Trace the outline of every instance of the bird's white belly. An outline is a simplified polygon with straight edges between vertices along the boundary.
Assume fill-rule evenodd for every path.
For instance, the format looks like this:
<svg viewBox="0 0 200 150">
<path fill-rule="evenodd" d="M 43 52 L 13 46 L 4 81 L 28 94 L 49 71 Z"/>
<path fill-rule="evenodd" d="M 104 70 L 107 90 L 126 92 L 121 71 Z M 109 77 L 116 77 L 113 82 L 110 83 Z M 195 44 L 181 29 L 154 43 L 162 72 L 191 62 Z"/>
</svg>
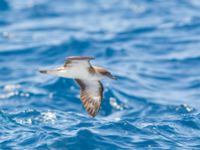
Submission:
<svg viewBox="0 0 200 150">
<path fill-rule="evenodd" d="M 85 79 L 94 80 L 98 80 L 98 77 L 90 73 L 87 69 L 83 68 L 72 68 L 74 69 L 63 70 L 58 72 L 57 75 L 62 77 L 71 78 L 76 79 L 74 78 L 79 79 Z"/>
</svg>

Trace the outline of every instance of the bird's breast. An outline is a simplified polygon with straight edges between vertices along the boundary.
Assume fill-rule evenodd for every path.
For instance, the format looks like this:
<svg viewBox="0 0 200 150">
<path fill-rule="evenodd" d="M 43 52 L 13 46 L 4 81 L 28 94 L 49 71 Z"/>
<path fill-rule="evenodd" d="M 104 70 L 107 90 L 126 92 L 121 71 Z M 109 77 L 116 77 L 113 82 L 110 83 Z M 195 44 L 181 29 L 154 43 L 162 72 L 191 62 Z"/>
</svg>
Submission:
<svg viewBox="0 0 200 150">
<path fill-rule="evenodd" d="M 99 80 L 99 78 L 97 74 L 89 72 L 86 68 L 68 68 L 70 69 L 65 69 L 58 72 L 57 75 L 62 77 L 71 78 L 76 79 L 74 78 L 78 79 L 82 79 L 95 80 Z"/>
</svg>

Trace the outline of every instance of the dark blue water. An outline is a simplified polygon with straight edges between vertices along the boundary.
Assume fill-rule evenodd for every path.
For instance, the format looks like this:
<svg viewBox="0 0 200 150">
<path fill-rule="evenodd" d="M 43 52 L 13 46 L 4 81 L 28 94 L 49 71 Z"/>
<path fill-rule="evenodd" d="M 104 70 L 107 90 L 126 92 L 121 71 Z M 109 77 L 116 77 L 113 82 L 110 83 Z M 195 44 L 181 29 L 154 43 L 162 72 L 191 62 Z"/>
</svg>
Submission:
<svg viewBox="0 0 200 150">
<path fill-rule="evenodd" d="M 87 0 L 0 0 L 0 149 L 29 150 L 34 149 L 38 150 L 53 149 L 60 150 L 83 149 L 87 150 L 136 149 L 200 149 L 200 0 L 194 0 L 115 0 L 97 0 L 93 1 Z M 118 81 L 102 81 L 105 87 L 103 103 L 100 112 L 96 118 L 89 117 L 81 104 L 79 97 L 79 88 L 73 81 L 68 79 L 42 75 L 37 71 L 42 68 L 51 68 L 62 65 L 66 57 L 71 55 L 90 56 L 97 57 L 92 63 L 109 69 L 118 77 Z"/>
</svg>

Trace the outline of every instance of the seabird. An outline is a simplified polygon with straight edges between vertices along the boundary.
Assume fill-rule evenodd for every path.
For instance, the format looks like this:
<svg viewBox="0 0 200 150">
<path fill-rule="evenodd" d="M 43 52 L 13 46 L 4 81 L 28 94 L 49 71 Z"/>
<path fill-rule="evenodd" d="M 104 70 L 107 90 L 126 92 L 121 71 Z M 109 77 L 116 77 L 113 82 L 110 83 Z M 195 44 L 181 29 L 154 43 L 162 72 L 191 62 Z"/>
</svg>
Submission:
<svg viewBox="0 0 200 150">
<path fill-rule="evenodd" d="M 94 59 L 94 57 L 89 57 L 83 56 L 85 57 L 79 56 L 73 56 L 67 58 L 64 64 L 64 66 L 54 69 L 50 70 L 40 70 L 40 73 L 54 75 L 61 77 L 70 78 L 74 79 L 78 84 L 80 87 L 80 98 L 84 107 L 90 116 L 95 117 L 97 114 L 100 108 L 101 103 L 103 96 L 103 86 L 100 80 L 109 78 L 112 79 L 116 80 L 116 76 L 115 78 L 110 72 L 105 69 L 101 67 L 93 66 L 91 65 L 90 60 Z"/>
</svg>

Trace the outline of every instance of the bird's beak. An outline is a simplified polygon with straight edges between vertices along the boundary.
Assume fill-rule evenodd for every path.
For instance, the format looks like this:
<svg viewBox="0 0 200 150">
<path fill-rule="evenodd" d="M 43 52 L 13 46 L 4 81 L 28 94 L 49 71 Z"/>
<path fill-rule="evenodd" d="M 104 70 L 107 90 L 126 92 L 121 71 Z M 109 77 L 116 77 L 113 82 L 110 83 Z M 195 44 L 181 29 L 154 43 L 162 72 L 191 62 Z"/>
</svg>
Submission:
<svg viewBox="0 0 200 150">
<path fill-rule="evenodd" d="M 114 80 L 117 80 L 117 77 L 113 76 L 114 75 L 109 75 L 108 77 Z"/>
<path fill-rule="evenodd" d="M 117 80 L 118 80 L 118 78 L 114 76 L 113 75 L 112 79 Z"/>
</svg>

